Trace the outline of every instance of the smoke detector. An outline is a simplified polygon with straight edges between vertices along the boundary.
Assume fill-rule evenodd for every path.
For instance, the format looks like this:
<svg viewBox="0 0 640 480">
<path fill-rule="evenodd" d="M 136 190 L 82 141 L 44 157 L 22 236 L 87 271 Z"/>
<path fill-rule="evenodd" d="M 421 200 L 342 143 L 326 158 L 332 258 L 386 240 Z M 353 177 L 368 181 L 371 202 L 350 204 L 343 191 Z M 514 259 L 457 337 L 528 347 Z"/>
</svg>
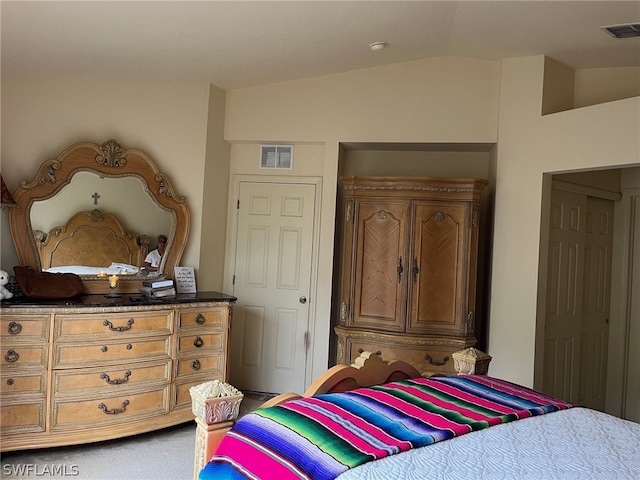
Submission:
<svg viewBox="0 0 640 480">
<path fill-rule="evenodd" d="M 630 23 L 626 24 L 622 24 L 607 26 L 605 26 L 599 27 L 614 37 L 619 39 L 623 38 L 627 38 L 636 37 L 640 36 L 640 23 Z"/>
<path fill-rule="evenodd" d="M 379 42 L 374 42 L 369 45 L 371 51 L 377 51 L 385 49 L 388 45 L 387 42 L 381 41 L 377 41 Z"/>
</svg>

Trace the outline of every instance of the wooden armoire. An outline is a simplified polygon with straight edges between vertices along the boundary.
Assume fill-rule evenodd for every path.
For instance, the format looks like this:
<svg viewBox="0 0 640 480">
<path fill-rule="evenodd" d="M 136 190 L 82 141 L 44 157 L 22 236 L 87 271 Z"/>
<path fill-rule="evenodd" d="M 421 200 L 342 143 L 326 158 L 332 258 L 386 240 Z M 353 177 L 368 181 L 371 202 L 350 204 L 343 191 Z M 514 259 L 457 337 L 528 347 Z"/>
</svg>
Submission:
<svg viewBox="0 0 640 480">
<path fill-rule="evenodd" d="M 452 353 L 475 345 L 479 338 L 481 325 L 476 320 L 476 284 L 478 255 L 480 196 L 488 181 L 480 179 L 418 178 L 412 177 L 349 177 L 340 178 L 340 202 L 342 213 L 339 324 L 334 328 L 337 335 L 337 364 L 349 364 L 363 351 L 375 352 L 386 360 L 399 359 L 409 362 L 425 373 L 455 373 Z"/>
</svg>

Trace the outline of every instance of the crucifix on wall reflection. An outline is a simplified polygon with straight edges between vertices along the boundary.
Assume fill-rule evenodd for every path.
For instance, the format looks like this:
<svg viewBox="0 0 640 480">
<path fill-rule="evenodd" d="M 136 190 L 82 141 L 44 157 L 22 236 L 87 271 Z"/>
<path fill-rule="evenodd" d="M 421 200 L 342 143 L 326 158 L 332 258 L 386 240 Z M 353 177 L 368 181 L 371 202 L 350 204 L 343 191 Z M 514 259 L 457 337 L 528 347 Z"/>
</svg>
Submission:
<svg viewBox="0 0 640 480">
<path fill-rule="evenodd" d="M 96 205 L 98 204 L 98 200 L 100 197 L 100 196 L 96 191 L 92 196 L 92 197 L 94 201 L 94 205 Z"/>
</svg>

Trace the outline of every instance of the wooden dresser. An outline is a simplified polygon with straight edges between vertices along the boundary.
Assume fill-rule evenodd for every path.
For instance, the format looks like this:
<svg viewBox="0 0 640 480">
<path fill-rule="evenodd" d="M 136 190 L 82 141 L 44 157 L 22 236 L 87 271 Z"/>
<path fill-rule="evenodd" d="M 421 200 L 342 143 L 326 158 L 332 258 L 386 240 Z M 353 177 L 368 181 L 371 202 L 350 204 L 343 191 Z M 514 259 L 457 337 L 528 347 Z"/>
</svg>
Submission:
<svg viewBox="0 0 640 480">
<path fill-rule="evenodd" d="M 200 292 L 161 300 L 125 295 L 119 299 L 109 299 L 101 295 L 87 295 L 68 301 L 36 302 L 22 298 L 3 301 L 1 312 L 1 451 L 76 444 L 120 437 L 154 430 L 192 420 L 190 386 L 215 379 L 226 380 L 229 333 L 234 297 L 216 292 Z"/>
<path fill-rule="evenodd" d="M 374 352 L 388 360 L 396 358 L 407 361 L 424 373 L 455 373 L 452 353 L 476 345 L 480 332 L 475 307 L 480 196 L 488 181 L 482 180 L 395 177 L 344 177 L 340 179 L 341 191 L 342 242 L 340 256 L 341 272 L 339 325 L 334 328 L 338 338 L 336 363 L 349 364 L 364 351 Z"/>
</svg>

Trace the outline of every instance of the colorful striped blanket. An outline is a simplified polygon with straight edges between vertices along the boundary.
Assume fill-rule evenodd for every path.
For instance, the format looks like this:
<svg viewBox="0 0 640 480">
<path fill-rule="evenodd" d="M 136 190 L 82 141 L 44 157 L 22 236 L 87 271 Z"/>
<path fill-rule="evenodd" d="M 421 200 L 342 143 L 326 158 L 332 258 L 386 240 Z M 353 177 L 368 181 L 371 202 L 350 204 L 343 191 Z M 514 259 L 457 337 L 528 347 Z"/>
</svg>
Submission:
<svg viewBox="0 0 640 480">
<path fill-rule="evenodd" d="M 413 448 L 420 447 L 495 425 L 569 408 L 574 405 L 508 382 L 485 376 L 468 376 L 418 378 L 340 393 L 328 394 L 289 401 L 274 407 L 260 409 L 241 418 L 225 436 L 215 455 L 200 473 L 199 480 L 240 479 L 311 479 L 316 480 L 333 479 L 349 468 Z"/>
</svg>

